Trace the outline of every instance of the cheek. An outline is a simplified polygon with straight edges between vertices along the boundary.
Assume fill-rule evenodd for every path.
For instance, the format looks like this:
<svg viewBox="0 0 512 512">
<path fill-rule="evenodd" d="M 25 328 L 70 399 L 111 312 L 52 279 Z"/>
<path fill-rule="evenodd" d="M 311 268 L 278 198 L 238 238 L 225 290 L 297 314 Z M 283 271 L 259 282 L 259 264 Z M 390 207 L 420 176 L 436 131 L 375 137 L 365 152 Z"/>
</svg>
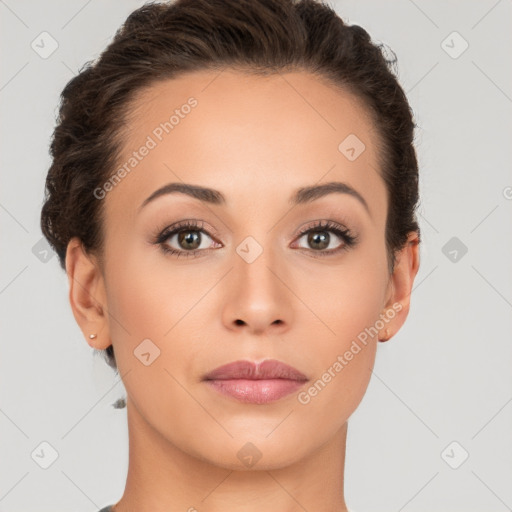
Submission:
<svg viewBox="0 0 512 512">
<path fill-rule="evenodd" d="M 302 281 L 300 292 L 315 315 L 308 315 L 308 321 L 304 320 L 303 331 L 309 333 L 314 349 L 314 353 L 305 345 L 304 350 L 309 352 L 311 360 L 315 366 L 315 376 L 298 400 L 314 419 L 314 423 L 328 425 L 334 429 L 340 427 L 357 407 L 363 397 L 369 382 L 375 359 L 378 334 L 378 321 L 382 312 L 388 276 L 385 259 L 376 257 L 384 254 L 384 250 L 360 251 L 356 256 L 347 259 L 345 264 L 336 270 L 328 269 L 328 276 L 317 275 Z M 333 423 L 333 410 L 337 420 Z"/>
<path fill-rule="evenodd" d="M 205 345 L 201 341 L 210 326 L 200 327 L 204 316 L 205 308 L 211 307 L 211 296 L 203 297 L 219 278 L 205 267 L 200 272 L 192 266 L 172 264 L 166 257 L 146 247 L 142 249 L 135 243 L 123 258 L 111 251 L 110 265 L 107 261 L 107 293 L 110 335 L 115 348 L 116 358 L 119 368 L 126 370 L 139 367 L 141 362 L 134 357 L 143 341 L 149 339 L 154 345 L 153 350 L 160 355 L 148 369 L 163 365 L 174 374 L 190 371 L 194 356 Z M 150 349 L 153 345 L 146 343 Z"/>
<path fill-rule="evenodd" d="M 318 267 L 308 272 L 304 271 L 301 279 L 296 281 L 298 285 L 295 289 L 298 296 L 303 298 L 312 314 L 308 315 L 311 325 L 317 324 L 319 333 L 326 339 L 339 348 L 349 340 L 357 337 L 359 333 L 369 326 L 374 324 L 382 310 L 388 279 L 385 261 L 378 260 L 376 256 L 372 256 L 371 251 L 352 253 L 340 266 Z"/>
<path fill-rule="evenodd" d="M 325 322 L 334 333 L 324 328 L 319 331 L 312 342 L 313 352 L 310 345 L 307 349 L 311 361 L 314 365 L 315 372 L 307 387 L 296 396 L 304 418 L 308 421 L 312 436 L 315 431 L 323 430 L 326 437 L 333 435 L 345 423 L 361 402 L 369 383 L 376 355 L 377 337 L 371 328 L 380 314 L 379 304 L 372 295 L 372 287 L 365 294 L 360 288 L 347 294 L 343 286 L 338 288 L 337 293 L 330 295 L 331 301 L 325 305 L 323 310 Z"/>
<path fill-rule="evenodd" d="M 176 411 L 193 410 L 194 402 L 178 383 L 184 383 L 184 378 L 193 366 L 195 354 L 200 351 L 193 329 L 196 312 L 194 306 L 204 292 L 198 294 L 197 285 L 191 287 L 186 284 L 194 276 L 178 271 L 171 273 L 165 269 L 165 258 L 161 257 L 162 268 L 136 248 L 126 252 L 126 258 L 111 258 L 112 263 L 107 270 L 108 282 L 109 329 L 115 352 L 119 374 L 128 376 L 123 381 L 132 402 L 144 417 L 160 421 L 165 425 L 174 425 L 177 416 Z M 199 417 L 201 410 L 195 411 Z"/>
</svg>

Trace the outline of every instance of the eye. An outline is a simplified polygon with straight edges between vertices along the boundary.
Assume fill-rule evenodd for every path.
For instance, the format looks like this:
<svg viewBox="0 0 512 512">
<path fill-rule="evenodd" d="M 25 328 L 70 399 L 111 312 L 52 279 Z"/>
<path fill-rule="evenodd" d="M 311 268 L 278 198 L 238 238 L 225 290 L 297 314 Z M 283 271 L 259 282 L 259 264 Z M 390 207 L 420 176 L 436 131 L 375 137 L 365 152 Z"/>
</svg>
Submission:
<svg viewBox="0 0 512 512">
<path fill-rule="evenodd" d="M 212 248 L 212 241 L 217 248 L 223 245 L 214 240 L 204 228 L 204 223 L 193 220 L 185 220 L 166 228 L 157 235 L 154 243 L 160 246 L 164 253 L 180 257 L 195 257 L 209 253 Z M 314 257 L 330 256 L 349 249 L 357 243 L 357 236 L 352 234 L 350 230 L 334 222 L 327 220 L 325 221 L 318 221 L 301 231 L 298 237 L 299 240 L 304 239 L 307 246 L 298 245 L 299 249 L 307 251 Z"/>
<path fill-rule="evenodd" d="M 351 233 L 349 229 L 343 227 L 331 221 L 317 221 L 314 225 L 307 228 L 300 233 L 299 240 L 304 238 L 307 245 L 298 247 L 315 253 L 319 256 L 327 256 L 339 253 L 341 251 L 346 250 L 355 245 L 357 238 Z"/>
<path fill-rule="evenodd" d="M 200 252 L 204 253 L 209 252 L 213 240 L 210 236 L 203 228 L 203 223 L 191 220 L 186 220 L 165 229 L 160 233 L 155 241 L 156 244 L 159 244 L 164 253 L 172 254 L 177 256 L 194 257 Z"/>
</svg>

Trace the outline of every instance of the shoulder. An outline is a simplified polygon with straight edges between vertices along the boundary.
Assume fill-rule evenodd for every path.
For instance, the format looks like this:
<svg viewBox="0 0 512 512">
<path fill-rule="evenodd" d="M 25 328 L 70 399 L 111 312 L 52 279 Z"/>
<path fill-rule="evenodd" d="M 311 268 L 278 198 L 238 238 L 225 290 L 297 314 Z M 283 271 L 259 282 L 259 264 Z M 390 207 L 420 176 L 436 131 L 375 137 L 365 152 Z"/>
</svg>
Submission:
<svg viewBox="0 0 512 512">
<path fill-rule="evenodd" d="M 112 505 L 108 505 L 110 506 L 107 506 L 101 509 L 99 512 L 111 512 L 111 509 Z"/>
</svg>

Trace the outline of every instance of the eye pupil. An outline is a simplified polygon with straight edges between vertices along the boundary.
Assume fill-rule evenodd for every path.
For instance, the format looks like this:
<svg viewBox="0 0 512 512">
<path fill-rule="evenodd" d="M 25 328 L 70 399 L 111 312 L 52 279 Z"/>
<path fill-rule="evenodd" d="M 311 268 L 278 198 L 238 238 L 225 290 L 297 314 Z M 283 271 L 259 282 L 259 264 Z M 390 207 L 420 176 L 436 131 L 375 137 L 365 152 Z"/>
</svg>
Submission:
<svg viewBox="0 0 512 512">
<path fill-rule="evenodd" d="M 178 235 L 178 240 L 181 246 L 182 242 L 184 242 L 187 244 L 192 244 L 192 246 L 184 247 L 192 250 L 197 249 L 200 245 L 200 232 L 196 231 L 192 231 L 181 231 Z"/>
<path fill-rule="evenodd" d="M 319 232 L 310 232 L 308 236 L 308 242 L 316 249 L 324 249 L 329 246 L 330 235 L 324 231 Z"/>
</svg>

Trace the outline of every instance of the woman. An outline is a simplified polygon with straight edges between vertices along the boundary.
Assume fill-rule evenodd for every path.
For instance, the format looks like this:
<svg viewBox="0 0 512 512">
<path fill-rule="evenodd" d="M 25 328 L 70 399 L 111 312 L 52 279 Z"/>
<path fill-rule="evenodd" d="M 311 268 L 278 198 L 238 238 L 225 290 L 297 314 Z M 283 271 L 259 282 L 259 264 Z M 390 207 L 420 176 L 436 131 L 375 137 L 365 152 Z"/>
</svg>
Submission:
<svg viewBox="0 0 512 512">
<path fill-rule="evenodd" d="M 347 423 L 368 388 L 378 341 L 387 341 L 401 328 L 408 314 L 411 289 L 419 266 L 419 228 L 414 214 L 418 200 L 418 168 L 413 141 L 414 121 L 406 98 L 381 50 L 361 27 L 346 25 L 331 8 L 313 0 L 180 0 L 171 4 L 149 4 L 134 11 L 97 61 L 89 64 L 63 89 L 59 120 L 51 146 L 52 157 L 41 221 L 43 232 L 56 251 L 69 279 L 72 312 L 90 346 L 105 353 L 109 364 L 120 372 L 126 389 L 129 438 L 129 466 L 125 492 L 118 502 L 102 511 L 346 511 L 343 484 Z"/>
</svg>

